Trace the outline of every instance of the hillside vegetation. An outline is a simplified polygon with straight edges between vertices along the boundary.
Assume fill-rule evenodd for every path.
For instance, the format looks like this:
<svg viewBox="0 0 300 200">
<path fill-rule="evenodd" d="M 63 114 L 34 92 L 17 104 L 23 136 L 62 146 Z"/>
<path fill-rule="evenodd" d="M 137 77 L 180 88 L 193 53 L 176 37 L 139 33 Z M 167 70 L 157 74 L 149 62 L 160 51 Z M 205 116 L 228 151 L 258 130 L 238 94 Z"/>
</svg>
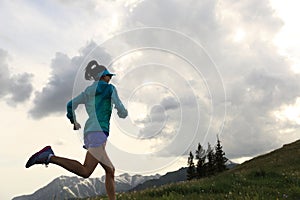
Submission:
<svg viewBox="0 0 300 200">
<path fill-rule="evenodd" d="M 285 199 L 289 199 L 300 200 L 300 140 L 293 143 L 285 145 L 281 148 L 264 155 L 259 156 L 238 166 L 233 169 L 224 172 L 216 176 L 189 181 L 171 184 L 155 188 L 149 188 L 141 191 L 135 192 L 122 193 L 117 195 L 117 199 L 127 200 L 132 199 L 151 200 L 155 199 L 160 200 L 187 199 L 191 200 L 228 199 L 240 199 L 247 200 L 264 199 L 268 200 Z M 88 199 L 92 200 L 108 199 L 106 197 L 96 197 Z"/>
</svg>

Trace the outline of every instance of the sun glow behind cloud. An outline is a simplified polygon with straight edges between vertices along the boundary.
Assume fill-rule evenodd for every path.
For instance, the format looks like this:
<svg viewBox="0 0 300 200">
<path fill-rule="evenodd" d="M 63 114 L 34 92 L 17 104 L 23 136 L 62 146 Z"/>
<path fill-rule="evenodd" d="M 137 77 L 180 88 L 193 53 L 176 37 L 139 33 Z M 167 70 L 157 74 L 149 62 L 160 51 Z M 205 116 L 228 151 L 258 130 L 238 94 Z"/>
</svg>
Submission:
<svg viewBox="0 0 300 200">
<path fill-rule="evenodd" d="M 129 116 L 128 116 L 131 120 L 133 124 L 141 128 L 144 128 L 145 126 L 145 124 L 140 122 L 145 120 L 147 117 L 147 113 L 148 113 L 147 109 L 147 105 L 143 103 L 135 102 L 130 102 L 128 106 L 128 110 L 130 110 Z"/>
<path fill-rule="evenodd" d="M 296 73 L 300 73 L 300 61 L 299 57 L 300 53 L 300 43 L 299 38 L 300 30 L 299 25 L 300 11 L 299 13 L 300 2 L 291 0 L 284 1 L 276 0 L 271 0 L 271 4 L 276 11 L 276 14 L 282 19 L 284 24 L 280 32 L 279 32 L 274 40 L 274 44 L 279 48 L 279 53 L 285 56 L 291 63 L 290 67 L 292 71 Z"/>
<path fill-rule="evenodd" d="M 300 125 L 300 99 L 299 96 L 294 104 L 286 105 L 284 105 L 278 110 L 274 112 L 274 114 L 277 120 L 284 121 L 290 121 L 295 123 L 299 125 Z"/>
<path fill-rule="evenodd" d="M 238 28 L 235 32 L 233 37 L 233 41 L 238 42 L 242 42 L 245 38 L 246 34 L 244 30 L 242 28 Z"/>
</svg>

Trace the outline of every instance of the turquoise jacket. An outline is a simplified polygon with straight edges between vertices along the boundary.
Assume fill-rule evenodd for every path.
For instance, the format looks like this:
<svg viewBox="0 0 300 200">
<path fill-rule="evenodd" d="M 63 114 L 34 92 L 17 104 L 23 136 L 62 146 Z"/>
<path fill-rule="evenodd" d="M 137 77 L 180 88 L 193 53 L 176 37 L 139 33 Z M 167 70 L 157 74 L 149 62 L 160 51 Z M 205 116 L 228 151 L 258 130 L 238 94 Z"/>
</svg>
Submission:
<svg viewBox="0 0 300 200">
<path fill-rule="evenodd" d="M 111 84 L 109 84 L 104 81 L 95 81 L 94 83 L 86 88 L 85 91 L 67 103 L 67 116 L 73 124 L 76 119 L 75 111 L 79 104 L 84 104 L 88 115 L 88 118 L 85 124 L 84 131 L 85 134 L 89 132 L 98 131 L 104 131 L 109 133 L 110 121 L 113 105 L 114 105 L 118 112 L 117 113 L 120 118 L 127 118 L 128 113 L 118 96 L 116 88 Z"/>
</svg>

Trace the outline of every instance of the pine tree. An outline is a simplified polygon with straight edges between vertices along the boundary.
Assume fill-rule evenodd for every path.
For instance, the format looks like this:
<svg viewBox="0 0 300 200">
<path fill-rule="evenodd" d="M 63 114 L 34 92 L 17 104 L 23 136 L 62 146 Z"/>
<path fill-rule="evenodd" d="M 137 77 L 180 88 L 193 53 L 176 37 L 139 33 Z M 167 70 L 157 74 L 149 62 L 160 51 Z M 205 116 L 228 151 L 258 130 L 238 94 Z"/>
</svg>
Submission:
<svg viewBox="0 0 300 200">
<path fill-rule="evenodd" d="M 207 155 L 207 159 L 208 161 L 205 166 L 207 167 L 205 167 L 206 169 L 206 174 L 207 176 L 214 175 L 215 173 L 215 156 L 214 149 L 212 149 L 210 143 L 208 143 Z"/>
<path fill-rule="evenodd" d="M 217 138 L 217 146 L 215 148 L 215 156 L 216 168 L 216 172 L 218 173 L 223 171 L 226 170 L 226 166 L 225 163 L 226 163 L 228 159 L 225 157 L 225 153 L 222 149 L 221 143 L 218 137 Z"/>
<path fill-rule="evenodd" d="M 205 151 L 201 145 L 202 144 L 198 143 L 198 147 L 195 153 L 196 161 L 197 159 L 196 170 L 196 177 L 199 178 L 204 177 L 205 175 L 205 164 L 204 166 L 206 158 Z"/>
<path fill-rule="evenodd" d="M 187 180 L 193 180 L 191 179 L 195 178 L 195 166 L 193 161 L 194 157 L 192 153 L 191 151 L 188 159 L 187 177 Z"/>
</svg>

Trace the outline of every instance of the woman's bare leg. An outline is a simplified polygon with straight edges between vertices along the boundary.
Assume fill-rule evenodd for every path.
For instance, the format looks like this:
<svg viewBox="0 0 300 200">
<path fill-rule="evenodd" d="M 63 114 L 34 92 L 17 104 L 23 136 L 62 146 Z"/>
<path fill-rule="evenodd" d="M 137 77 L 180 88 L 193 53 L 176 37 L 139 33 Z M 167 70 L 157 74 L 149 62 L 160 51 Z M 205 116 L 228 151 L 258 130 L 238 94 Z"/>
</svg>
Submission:
<svg viewBox="0 0 300 200">
<path fill-rule="evenodd" d="M 97 155 L 100 155 L 99 159 L 101 165 L 104 169 L 106 174 L 105 184 L 106 190 L 109 200 L 115 200 L 116 198 L 115 191 L 115 187 L 114 174 L 115 170 L 105 150 L 105 145 L 101 145 L 103 146 L 96 148 L 92 148 L 88 150 L 86 156 L 85 161 L 83 165 L 77 161 L 66 158 L 56 156 L 52 156 L 50 159 L 50 163 L 52 163 L 60 166 L 66 169 L 71 172 L 83 177 L 84 178 L 88 178 L 92 173 L 96 167 L 99 163 L 98 159 L 96 159 Z M 97 154 L 91 155 L 93 154 L 93 150 L 97 151 Z"/>
<path fill-rule="evenodd" d="M 99 147 L 93 148 L 89 148 L 88 151 L 98 159 L 102 167 L 104 168 L 106 176 L 105 183 L 106 190 L 109 200 L 114 200 L 116 199 L 115 190 L 115 184 L 114 177 L 115 169 L 107 154 L 105 149 L 106 143 L 105 143 Z"/>
<path fill-rule="evenodd" d="M 108 166 L 102 163 L 100 163 L 103 168 L 104 168 L 106 176 L 105 180 L 105 184 L 106 190 L 109 200 L 114 200 L 116 199 L 115 190 L 115 184 L 114 175 L 115 169 Z"/>
<path fill-rule="evenodd" d="M 56 156 L 52 156 L 50 159 L 50 163 L 52 163 L 60 166 L 75 174 L 84 178 L 88 178 L 93 172 L 97 165 L 98 165 L 99 161 L 96 159 L 87 151 L 85 160 L 83 165 L 77 161 L 75 160 L 70 159 Z"/>
</svg>

